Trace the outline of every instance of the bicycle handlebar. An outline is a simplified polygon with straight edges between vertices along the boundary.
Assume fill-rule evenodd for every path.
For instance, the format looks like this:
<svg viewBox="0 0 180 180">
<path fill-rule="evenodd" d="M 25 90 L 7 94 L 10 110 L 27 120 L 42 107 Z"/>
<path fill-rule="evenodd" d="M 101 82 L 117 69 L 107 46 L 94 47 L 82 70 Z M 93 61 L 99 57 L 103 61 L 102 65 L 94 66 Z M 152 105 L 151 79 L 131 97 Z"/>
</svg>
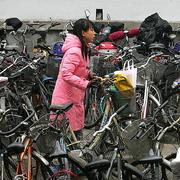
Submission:
<svg viewBox="0 0 180 180">
<path fill-rule="evenodd" d="M 36 70 L 38 68 L 35 67 L 36 63 L 37 65 L 39 61 L 45 57 L 40 57 L 38 58 L 31 61 L 33 62 L 27 62 L 26 60 L 27 65 L 25 66 L 21 69 L 16 72 L 19 73 L 20 73 L 24 70 L 29 67 L 32 69 Z"/>
<path fill-rule="evenodd" d="M 93 134 L 94 138 L 97 134 L 104 132 L 107 128 L 108 130 L 110 125 L 112 121 L 112 120 L 117 114 L 121 112 L 126 108 L 128 107 L 128 104 L 126 104 L 122 106 L 113 114 L 111 116 L 109 119 L 109 120 L 105 126 L 101 129 L 97 131 Z"/>
<path fill-rule="evenodd" d="M 25 126 L 29 126 L 28 121 L 32 118 L 35 113 L 32 109 L 31 111 L 32 111 L 30 115 L 24 120 L 19 124 L 17 126 L 10 130 L 5 132 L 1 131 L 0 132 L 0 136 L 11 135 L 12 134 L 21 127 Z"/>
<path fill-rule="evenodd" d="M 180 117 L 175 121 L 169 126 L 168 126 L 161 131 L 157 138 L 158 143 L 159 142 L 163 136 L 166 132 L 166 131 L 170 129 L 178 123 L 180 122 Z"/>
<path fill-rule="evenodd" d="M 18 56 L 20 57 L 16 58 L 14 62 L 2 71 L 0 72 L 0 76 L 2 74 L 13 66 L 17 63 L 19 59 L 23 58 L 27 58 L 24 56 Z"/>
<path fill-rule="evenodd" d="M 13 72 L 13 76 L 15 76 L 20 73 L 24 70 L 29 67 L 32 69 L 36 69 L 37 68 L 33 65 L 38 64 L 39 61 L 45 57 L 38 57 L 40 58 L 36 59 L 31 62 L 24 61 L 22 61 L 28 65 L 25 66 L 19 70 L 17 70 L 14 74 Z M 2 71 L 0 72 L 0 76 L 2 74 L 13 66 L 18 64 L 18 60 L 21 59 L 19 60 L 26 59 L 27 61 L 27 57 L 25 56 L 18 56 L 20 57 L 16 58 L 16 60 L 10 65 Z"/>
<path fill-rule="evenodd" d="M 159 56 L 163 55 L 163 53 L 161 52 L 159 53 L 157 53 L 150 56 L 146 62 L 146 63 L 136 68 L 139 68 L 137 69 L 145 68 L 146 68 L 146 67 L 150 61 L 152 59 Z"/>
<path fill-rule="evenodd" d="M 127 36 L 130 38 L 134 37 L 139 34 L 139 32 L 142 30 L 139 28 L 133 28 L 129 30 L 127 30 L 117 31 L 112 33 L 108 35 L 108 38 L 113 41 L 116 40 L 125 38 Z"/>
</svg>

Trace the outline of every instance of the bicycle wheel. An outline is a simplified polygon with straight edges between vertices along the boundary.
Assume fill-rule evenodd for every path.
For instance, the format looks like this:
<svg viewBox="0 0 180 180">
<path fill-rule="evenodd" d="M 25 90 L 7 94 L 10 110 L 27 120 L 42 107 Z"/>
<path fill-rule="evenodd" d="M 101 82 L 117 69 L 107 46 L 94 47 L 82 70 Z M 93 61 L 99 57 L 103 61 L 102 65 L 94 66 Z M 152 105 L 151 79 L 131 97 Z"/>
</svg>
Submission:
<svg viewBox="0 0 180 180">
<path fill-rule="evenodd" d="M 4 179 L 5 179 L 13 180 L 14 178 L 14 174 L 12 177 L 12 171 L 15 172 L 16 170 L 16 166 L 12 159 L 6 155 L 4 157 L 4 170 L 5 174 L 4 175 Z"/>
<path fill-rule="evenodd" d="M 167 102 L 167 104 L 164 109 L 165 109 L 166 112 L 169 118 L 170 123 L 171 123 L 175 121 L 179 118 L 180 114 L 180 90 L 178 89 L 172 93 L 168 96 L 166 100 Z M 178 122 L 178 126 L 180 125 Z"/>
<path fill-rule="evenodd" d="M 159 103 L 162 103 L 162 97 L 160 89 L 155 85 L 153 84 L 151 84 L 149 88 L 150 93 L 157 99 Z"/>
<path fill-rule="evenodd" d="M 85 180 L 92 179 L 92 177 L 95 179 L 94 176 L 92 176 L 90 177 L 88 173 L 88 172 L 85 171 L 85 167 L 87 163 L 86 161 L 85 161 L 81 158 L 79 156 L 80 151 L 78 150 L 74 150 L 67 154 L 66 153 L 62 153 L 58 156 L 53 158 L 50 158 L 49 161 L 50 166 L 49 167 L 53 170 L 53 174 L 51 177 L 55 179 L 72 180 L 76 180 L 81 179 Z"/>
<path fill-rule="evenodd" d="M 31 164 L 31 172 L 32 180 L 44 180 L 51 179 L 51 177 L 53 173 L 49 166 L 49 164 L 47 160 L 37 152 L 34 150 L 32 151 Z M 5 168 L 7 176 L 9 179 L 10 180 L 22 180 L 27 178 L 27 174 L 29 170 L 27 166 L 27 162 L 28 158 L 25 157 L 24 161 L 23 159 L 23 174 L 16 174 L 18 163 L 18 158 L 16 158 L 16 155 L 12 155 L 11 158 L 9 155 L 9 160 L 11 161 L 5 161 Z"/>
<path fill-rule="evenodd" d="M 96 126 L 99 123 L 102 118 L 102 114 L 103 114 L 100 108 L 100 102 L 103 97 L 102 89 L 101 89 L 99 85 L 98 87 L 90 87 L 86 90 L 85 99 L 84 104 L 85 102 L 85 118 L 84 127 L 88 129 L 89 129 Z"/>
<path fill-rule="evenodd" d="M 151 93 L 151 90 L 155 90 L 154 86 L 152 86 L 152 89 L 150 87 L 150 90 L 148 94 L 148 99 L 146 107 L 146 118 L 147 116 L 152 117 L 154 113 L 156 108 L 159 106 L 160 106 L 161 102 L 160 103 L 161 99 L 161 98 L 158 93 L 155 93 L 155 92 L 158 92 L 158 90 L 154 92 L 154 95 Z M 142 86 L 137 86 L 136 93 L 136 103 L 137 107 L 136 116 L 140 118 L 142 111 L 144 100 L 144 87 Z"/>
</svg>

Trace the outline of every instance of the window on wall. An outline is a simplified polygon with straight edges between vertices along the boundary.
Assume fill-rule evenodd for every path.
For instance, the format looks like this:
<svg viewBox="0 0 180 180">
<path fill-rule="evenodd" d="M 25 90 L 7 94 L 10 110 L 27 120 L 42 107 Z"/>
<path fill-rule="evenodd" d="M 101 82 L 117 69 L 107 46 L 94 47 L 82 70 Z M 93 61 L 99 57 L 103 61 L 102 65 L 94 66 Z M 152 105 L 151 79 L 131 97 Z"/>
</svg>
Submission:
<svg viewBox="0 0 180 180">
<path fill-rule="evenodd" d="M 103 9 L 96 9 L 96 20 L 103 20 Z"/>
</svg>

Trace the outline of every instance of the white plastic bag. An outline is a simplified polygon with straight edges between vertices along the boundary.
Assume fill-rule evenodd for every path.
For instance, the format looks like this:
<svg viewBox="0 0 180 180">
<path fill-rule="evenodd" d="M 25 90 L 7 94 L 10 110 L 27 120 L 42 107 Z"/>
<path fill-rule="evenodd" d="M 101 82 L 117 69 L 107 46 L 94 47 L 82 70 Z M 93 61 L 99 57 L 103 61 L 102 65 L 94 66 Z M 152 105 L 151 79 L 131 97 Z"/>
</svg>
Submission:
<svg viewBox="0 0 180 180">
<path fill-rule="evenodd" d="M 122 74 L 124 75 L 131 81 L 133 88 L 136 88 L 137 80 L 137 68 L 134 67 L 134 61 L 132 60 L 126 60 L 123 66 L 123 69 L 121 70 L 115 71 L 114 74 Z"/>
</svg>

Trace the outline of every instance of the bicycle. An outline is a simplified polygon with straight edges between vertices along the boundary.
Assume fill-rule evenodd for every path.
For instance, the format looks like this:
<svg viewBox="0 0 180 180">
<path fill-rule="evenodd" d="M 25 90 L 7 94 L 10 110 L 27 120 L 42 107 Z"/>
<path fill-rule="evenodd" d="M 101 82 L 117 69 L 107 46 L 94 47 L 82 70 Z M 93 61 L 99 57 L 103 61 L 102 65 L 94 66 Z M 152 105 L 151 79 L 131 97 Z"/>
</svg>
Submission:
<svg viewBox="0 0 180 180">
<path fill-rule="evenodd" d="M 81 169 L 83 164 L 80 164 L 83 162 L 87 164 L 85 161 L 81 160 L 77 162 L 68 154 L 73 150 L 77 148 L 76 146 L 79 142 L 77 141 L 75 136 L 72 132 L 71 130 L 69 133 L 69 124 L 66 117 L 65 112 L 69 110 L 72 106 L 72 102 L 68 104 L 58 105 L 51 105 L 50 108 L 51 113 L 44 116 L 30 128 L 31 133 L 33 134 L 34 140 L 39 151 L 44 154 L 49 163 L 48 168 L 52 169 L 53 173 L 49 178 L 55 179 L 58 178 L 63 177 L 63 179 L 77 177 L 80 170 L 77 169 Z M 60 114 L 61 116 L 61 121 L 59 118 Z M 50 115 L 53 115 L 53 119 L 52 116 L 50 119 Z M 68 135 L 70 134 L 71 136 Z"/>
<path fill-rule="evenodd" d="M 138 78 L 137 82 L 135 99 L 136 103 L 134 103 L 134 107 L 138 107 L 136 113 L 133 107 L 132 101 L 131 102 L 130 98 L 126 98 L 126 99 L 132 106 L 131 112 L 129 114 L 135 113 L 135 117 L 138 118 L 138 116 L 144 117 L 144 118 L 151 113 L 153 113 L 154 108 L 156 108 L 161 104 L 162 100 L 161 94 L 159 89 L 154 85 L 149 76 L 145 73 L 142 75 L 138 73 Z M 120 97 L 118 91 L 112 86 L 111 85 L 111 90 L 107 93 L 108 87 L 102 87 L 104 86 L 100 84 L 91 87 L 88 89 L 91 93 L 86 95 L 88 97 L 90 96 L 89 100 L 90 101 L 85 103 L 85 114 L 87 117 L 88 113 L 92 115 L 88 122 L 86 118 L 85 121 L 85 128 L 91 128 L 95 126 L 99 123 L 103 116 L 104 111 L 103 102 L 106 102 L 106 97 L 107 97 L 106 93 L 110 96 L 111 96 L 112 101 L 115 108 L 119 106 L 124 98 Z M 146 67 L 150 60 L 158 56 L 159 56 L 159 54 L 155 54 L 148 59 L 145 64 L 138 66 L 140 67 L 137 66 L 140 71 L 144 71 L 145 66 Z M 105 76 L 113 78 L 114 75 L 118 74 L 118 71 L 115 71 L 115 72 Z M 165 114 L 165 113 L 163 111 L 162 109 L 162 113 Z M 92 106 L 92 109 L 88 107 Z M 113 84 L 112 81 L 111 84 Z"/>
<path fill-rule="evenodd" d="M 147 138 L 149 135 L 153 144 L 150 149 L 146 147 L 146 143 L 144 143 L 144 148 L 139 150 L 136 146 L 136 151 L 137 152 L 133 151 L 136 158 L 136 160 L 131 164 L 136 167 L 143 171 L 144 177 L 146 177 L 150 179 L 160 179 L 167 180 L 172 178 L 172 172 L 170 166 L 169 158 L 165 157 L 164 159 L 161 153 L 161 149 L 160 144 L 165 142 L 164 141 L 165 135 L 170 129 L 175 128 L 180 120 L 180 118 L 179 118 L 175 121 L 169 125 L 164 127 L 158 125 L 157 122 L 158 121 L 157 117 L 160 110 L 165 107 L 168 103 L 168 101 L 166 101 L 160 106 L 159 106 L 154 114 L 154 116 L 139 122 L 139 126 L 138 126 L 137 130 L 133 129 L 133 123 L 128 127 L 125 129 L 123 137 L 127 138 L 127 132 L 129 133 L 128 136 L 129 136 L 127 140 L 126 138 L 126 143 L 128 147 L 128 148 L 133 149 L 133 141 L 135 141 L 136 145 L 137 146 L 138 142 L 144 141 L 144 138 L 147 142 Z M 148 133 L 150 132 L 153 131 L 150 136 L 150 134 Z M 138 157 L 137 159 L 137 155 L 138 153 Z M 141 156 L 144 155 L 144 157 Z"/>
<path fill-rule="evenodd" d="M 156 99 L 157 100 L 153 99 L 153 104 L 156 100 L 155 104 L 160 104 L 162 101 L 162 96 L 157 86 L 151 81 L 151 77 L 149 77 L 149 71 L 147 71 L 147 67 L 150 61 L 157 57 L 158 57 L 162 54 L 155 54 L 150 57 L 149 58 L 144 60 L 143 63 L 135 64 L 135 65 L 138 69 L 137 79 L 136 94 L 138 111 L 141 112 L 143 103 L 144 95 L 144 89 L 149 89 L 148 92 L 150 92 L 149 96 L 153 95 L 153 98 L 155 97 Z M 100 106 L 102 100 L 104 95 L 103 92 L 103 88 L 102 86 L 97 84 L 87 88 L 85 99 L 85 128 L 89 129 L 90 128 L 94 127 L 99 121 L 102 117 L 102 113 L 103 113 L 102 109 Z M 136 57 L 132 54 L 133 50 L 138 48 L 142 46 L 143 45 L 137 45 L 130 47 L 126 47 L 122 50 L 121 54 L 120 52 L 116 58 L 116 54 L 115 57 L 111 55 L 107 57 L 110 58 L 122 61 L 122 62 L 130 60 L 130 61 L 135 58 L 136 60 Z M 119 71 L 115 71 L 105 76 L 112 76 L 111 77 L 115 74 Z M 118 104 L 115 99 L 113 103 Z M 116 95 L 112 95 L 116 98 L 113 99 L 117 98 Z M 145 83 L 147 87 L 144 88 Z M 148 101 L 146 96 L 146 102 Z M 145 108 L 148 105 L 144 105 Z M 152 98 L 149 98 L 149 100 L 152 99 Z M 146 94 L 148 94 L 147 92 L 146 90 Z"/>
<path fill-rule="evenodd" d="M 14 96 L 11 92 L 10 95 L 16 100 L 15 103 L 25 95 L 26 103 L 26 105 L 36 110 L 36 117 L 35 115 L 36 121 L 40 115 L 45 112 L 49 112 L 49 103 L 51 99 L 51 95 L 50 93 L 45 86 L 45 82 L 42 81 L 40 73 L 41 73 L 40 69 L 42 69 L 41 59 L 42 57 L 37 58 L 39 59 L 35 59 L 30 62 L 29 59 L 25 58 L 22 59 L 20 55 L 15 61 L 2 71 L 1 70 L 0 74 L 4 74 L 5 72 L 9 71 L 12 73 L 9 75 L 9 79 L 13 79 L 16 81 L 9 81 L 14 85 L 9 88 L 16 94 Z M 30 71 L 35 76 L 29 76 Z M 18 98 L 19 95 L 23 95 L 23 96 Z M 13 90 L 11 89 L 14 88 Z"/>
<path fill-rule="evenodd" d="M 1 144 L 1 158 L 2 156 L 1 163 L 1 179 L 4 180 L 4 166 L 7 176 L 11 179 L 19 179 L 17 178 L 23 177 L 23 173 L 22 165 L 20 161 L 18 163 L 17 170 L 15 163 L 16 163 L 15 159 L 15 155 L 25 151 L 25 147 L 26 147 L 28 143 L 30 144 L 30 141 L 26 141 L 28 142 L 27 144 L 22 144 L 19 138 L 17 138 L 16 141 L 6 146 L 0 140 Z M 0 131 L 1 138 L 3 136 L 14 136 L 15 133 L 16 135 L 16 136 L 22 133 L 27 130 L 28 126 L 33 122 L 31 122 L 33 115 L 34 117 L 34 111 L 30 110 L 28 112 L 29 114 L 27 118 L 22 121 L 17 125 L 14 127 L 10 129 L 7 129 L 3 131 Z M 10 115 L 12 118 L 13 114 L 10 112 L 18 111 L 18 109 L 12 109 L 7 111 L 6 111 L 1 119 L 1 121 L 5 118 Z M 22 172 L 21 171 L 22 175 L 18 175 L 18 171 L 20 173 L 21 170 Z M 31 154 L 30 151 L 31 150 L 30 148 L 28 153 L 29 155 Z M 38 158 L 40 159 L 40 155 Z M 30 159 L 28 159 L 29 161 L 30 163 Z M 43 162 L 44 161 L 40 162 L 43 163 Z"/>
<path fill-rule="evenodd" d="M 116 118 L 114 117 L 119 115 L 118 114 L 126 108 L 127 108 L 128 104 L 124 104 L 126 105 L 120 107 L 116 112 L 112 114 L 108 120 L 107 124 L 93 134 L 93 139 L 90 145 L 89 145 L 88 149 L 81 149 L 82 153 L 80 153 L 80 157 L 86 160 L 86 161 L 90 163 L 86 165 L 86 169 L 92 170 L 94 164 L 94 167 L 98 167 L 98 160 L 100 163 L 102 159 L 100 157 L 100 161 L 97 157 L 97 154 L 94 156 L 96 154 L 91 152 L 95 151 L 96 153 L 98 152 L 94 148 L 98 140 L 105 136 L 107 138 L 111 141 L 110 142 L 103 138 L 104 139 L 104 143 L 108 145 L 109 146 L 105 151 L 105 147 L 100 145 L 101 148 L 103 148 L 103 151 L 101 155 L 99 154 L 104 159 L 105 157 L 105 160 L 107 158 L 106 154 L 110 153 L 108 152 L 112 152 L 112 153 L 111 157 L 108 157 L 109 162 L 109 166 L 107 160 L 106 160 L 107 162 L 101 165 L 101 172 L 97 171 L 98 177 L 98 178 L 108 180 L 106 179 L 111 179 L 115 177 L 119 179 L 130 179 L 134 177 L 138 178 L 139 179 L 144 179 L 142 173 L 137 169 L 133 166 L 126 162 L 127 161 L 123 158 L 122 153 L 124 151 L 125 147 L 122 140 L 120 136 L 120 128 Z M 114 132 L 115 128 L 118 135 Z M 90 160 L 90 155 L 92 156 Z"/>
<path fill-rule="evenodd" d="M 10 148 L 14 145 L 10 145 L 8 146 L 4 145 L 4 144 L 0 138 L 1 155 L 1 172 L 0 179 L 3 180 L 6 178 L 11 178 L 12 180 L 12 178 L 9 168 L 14 169 L 15 169 L 15 166 L 12 160 L 9 156 L 10 151 L 11 153 L 12 148 Z M 9 136 L 13 134 L 20 128 L 26 127 L 27 124 L 25 122 L 21 122 L 18 126 L 13 129 L 9 130 L 10 131 L 4 132 L 0 131 L 0 135 L 1 137 L 4 136 Z M 17 153 L 18 151 L 22 151 L 24 147 L 20 146 L 16 148 Z"/>
<path fill-rule="evenodd" d="M 63 179 L 71 179 L 69 178 L 76 179 L 82 177 L 89 179 L 99 179 L 108 179 L 102 174 L 106 174 L 107 170 L 112 168 L 111 163 L 109 160 L 105 159 L 99 159 L 90 163 L 82 158 L 81 154 L 83 153 L 83 150 L 73 150 L 67 151 L 69 150 L 64 151 L 56 143 L 56 148 L 54 153 L 50 154 L 47 158 L 52 164 L 56 159 L 56 169 L 54 173 L 51 177 L 51 178 L 55 177 L 53 178 L 63 177 Z M 139 171 L 131 165 L 126 162 L 122 164 L 122 170 L 126 173 L 122 176 L 128 175 L 127 179 L 131 179 L 133 175 L 134 176 L 138 177 L 143 180 L 141 172 Z M 101 133 L 105 135 L 107 132 L 111 132 L 107 129 L 109 129 L 110 125 L 114 119 L 114 116 L 116 116 L 118 112 L 122 111 L 123 109 L 127 107 L 127 105 L 123 105 L 117 112 L 112 115 L 107 124 L 104 128 L 99 131 L 98 131 L 93 135 L 96 139 L 97 135 L 97 134 Z M 63 106 L 62 105 L 57 108 L 57 106 L 56 105 L 56 109 L 67 110 L 71 106 L 67 105 Z M 113 168 L 118 166 L 115 162 L 112 162 L 113 166 Z M 41 129 L 45 132 L 47 129 L 43 128 Z M 39 131 L 40 135 L 41 131 Z M 67 145 L 67 147 L 71 147 L 69 146 Z"/>
<path fill-rule="evenodd" d="M 44 179 L 56 179 L 52 176 L 53 172 L 50 166 L 50 162 L 37 151 L 36 151 L 35 147 L 37 138 L 38 138 L 39 134 L 33 135 L 32 137 L 32 133 L 31 128 L 35 125 L 28 122 L 33 117 L 34 113 L 33 111 L 28 118 L 21 122 L 18 126 L 14 128 L 11 132 L 15 129 L 18 129 L 20 125 L 21 125 L 25 123 L 26 127 L 17 134 L 21 135 L 16 139 L 16 141 L 8 146 L 9 151 L 8 156 L 11 160 L 11 164 L 7 166 L 6 167 L 10 179 L 29 179 L 27 180 L 35 179 L 39 179 L 40 177 Z M 48 129 L 52 129 L 59 133 L 61 131 L 59 131 L 52 126 L 48 126 Z M 39 133 L 42 135 L 43 131 Z M 40 122 L 41 125 L 43 126 L 42 122 Z M 47 126 L 46 124 L 46 128 L 47 130 Z M 54 133 L 54 135 L 56 134 L 58 133 Z"/>
</svg>

